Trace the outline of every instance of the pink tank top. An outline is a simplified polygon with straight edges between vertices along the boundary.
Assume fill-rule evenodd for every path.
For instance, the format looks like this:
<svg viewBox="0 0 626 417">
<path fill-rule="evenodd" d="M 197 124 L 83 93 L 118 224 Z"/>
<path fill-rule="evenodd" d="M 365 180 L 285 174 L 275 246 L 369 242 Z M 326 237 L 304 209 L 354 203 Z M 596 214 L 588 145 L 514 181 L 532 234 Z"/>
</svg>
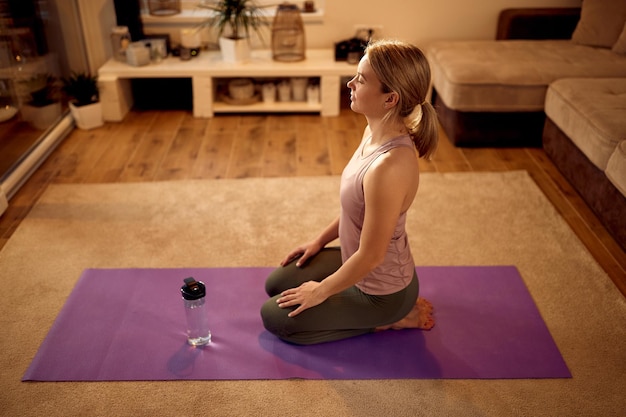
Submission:
<svg viewBox="0 0 626 417">
<path fill-rule="evenodd" d="M 396 147 L 406 146 L 415 149 L 409 134 L 392 139 L 381 146 L 369 155 L 363 156 L 363 149 L 367 141 L 363 141 L 352 157 L 342 173 L 340 191 L 341 212 L 339 226 L 339 237 L 343 262 L 353 255 L 359 247 L 361 231 L 363 226 L 365 207 L 363 180 L 366 172 L 373 162 L 381 155 Z M 392 239 L 389 243 L 384 261 L 355 285 L 367 294 L 380 295 L 392 294 L 407 287 L 413 277 L 415 265 L 410 249 L 405 229 L 406 213 L 402 213 L 398 218 Z"/>
</svg>

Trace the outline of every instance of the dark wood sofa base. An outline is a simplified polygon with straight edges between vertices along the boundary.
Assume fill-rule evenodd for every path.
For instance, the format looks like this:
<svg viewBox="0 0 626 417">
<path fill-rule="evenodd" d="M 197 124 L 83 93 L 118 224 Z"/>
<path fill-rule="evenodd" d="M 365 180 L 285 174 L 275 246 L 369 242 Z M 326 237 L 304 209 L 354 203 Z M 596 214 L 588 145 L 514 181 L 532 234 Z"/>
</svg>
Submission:
<svg viewBox="0 0 626 417">
<path fill-rule="evenodd" d="M 440 122 L 449 139 L 455 146 L 462 147 L 541 147 L 541 138 L 545 115 L 543 111 L 535 112 L 466 112 L 453 110 L 447 107 L 433 87 L 432 96 L 432 102 L 435 108 Z"/>
<path fill-rule="evenodd" d="M 593 211 L 609 232 L 623 249 L 626 250 L 626 199 L 617 188 L 613 185 L 602 171 L 592 164 L 589 160 L 569 138 L 566 134 L 561 131 L 550 118 L 546 118 L 543 134 L 543 146 L 546 153 L 566 179 L 570 182 Z"/>
</svg>

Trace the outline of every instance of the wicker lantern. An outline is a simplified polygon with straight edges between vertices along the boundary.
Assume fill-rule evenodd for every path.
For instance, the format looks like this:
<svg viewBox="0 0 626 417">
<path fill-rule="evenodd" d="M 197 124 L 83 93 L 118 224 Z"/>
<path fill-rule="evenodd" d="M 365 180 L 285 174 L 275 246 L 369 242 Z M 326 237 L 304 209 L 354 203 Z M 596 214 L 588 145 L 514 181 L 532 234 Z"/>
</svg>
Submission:
<svg viewBox="0 0 626 417">
<path fill-rule="evenodd" d="M 295 4 L 285 3 L 279 5 L 272 25 L 272 55 L 274 60 L 279 61 L 291 62 L 300 61 L 305 59 L 305 36 L 303 24 L 299 9 Z"/>
</svg>

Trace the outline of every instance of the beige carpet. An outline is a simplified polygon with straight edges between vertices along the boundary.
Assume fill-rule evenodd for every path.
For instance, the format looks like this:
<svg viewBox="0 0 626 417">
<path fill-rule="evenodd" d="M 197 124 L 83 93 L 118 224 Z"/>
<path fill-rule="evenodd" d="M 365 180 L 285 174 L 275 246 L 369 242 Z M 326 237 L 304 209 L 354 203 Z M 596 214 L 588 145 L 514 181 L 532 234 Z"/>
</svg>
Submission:
<svg viewBox="0 0 626 417">
<path fill-rule="evenodd" d="M 623 416 L 626 409 L 626 301 L 524 171 L 501 173 L 423 174 L 421 188 L 407 223 L 416 260 L 421 265 L 517 265 L 571 371 L 573 379 L 533 380 L 232 381 L 61 383 L 23 383 L 19 381 L 83 269 L 91 267 L 175 267 L 272 266 L 295 244 L 309 238 L 338 213 L 338 177 L 193 181 L 136 184 L 52 185 L 0 253 L 0 317 L 2 336 L 0 340 L 0 414 L 8 416 L 191 416 L 195 415 L 244 416 Z"/>
</svg>

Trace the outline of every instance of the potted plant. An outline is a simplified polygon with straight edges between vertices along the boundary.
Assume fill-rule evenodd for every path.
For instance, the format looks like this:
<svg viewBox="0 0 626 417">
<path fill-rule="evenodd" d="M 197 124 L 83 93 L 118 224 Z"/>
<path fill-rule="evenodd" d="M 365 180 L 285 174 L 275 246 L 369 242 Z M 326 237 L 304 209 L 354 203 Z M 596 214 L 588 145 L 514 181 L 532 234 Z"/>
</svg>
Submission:
<svg viewBox="0 0 626 417">
<path fill-rule="evenodd" d="M 89 129 L 101 126 L 103 125 L 102 107 L 99 98 L 99 93 L 97 81 L 97 76 L 84 72 L 72 72 L 71 76 L 63 79 L 63 92 L 70 98 L 69 105 L 71 113 L 78 127 L 82 129 Z"/>
<path fill-rule="evenodd" d="M 215 0 L 211 2 L 204 0 L 198 6 L 213 11 L 212 16 L 202 23 L 201 27 L 214 27 L 217 31 L 220 48 L 224 60 L 228 62 L 238 62 L 247 60 L 250 54 L 249 39 L 250 34 L 254 31 L 260 35 L 259 29 L 263 26 L 267 26 L 268 22 L 261 12 L 261 7 L 256 4 L 253 0 Z"/>
<path fill-rule="evenodd" d="M 21 107 L 22 119 L 35 128 L 43 130 L 48 128 L 58 119 L 62 112 L 62 108 L 60 100 L 60 92 L 59 79 L 51 74 L 38 74 L 25 82 L 29 96 L 29 100 Z"/>
</svg>

